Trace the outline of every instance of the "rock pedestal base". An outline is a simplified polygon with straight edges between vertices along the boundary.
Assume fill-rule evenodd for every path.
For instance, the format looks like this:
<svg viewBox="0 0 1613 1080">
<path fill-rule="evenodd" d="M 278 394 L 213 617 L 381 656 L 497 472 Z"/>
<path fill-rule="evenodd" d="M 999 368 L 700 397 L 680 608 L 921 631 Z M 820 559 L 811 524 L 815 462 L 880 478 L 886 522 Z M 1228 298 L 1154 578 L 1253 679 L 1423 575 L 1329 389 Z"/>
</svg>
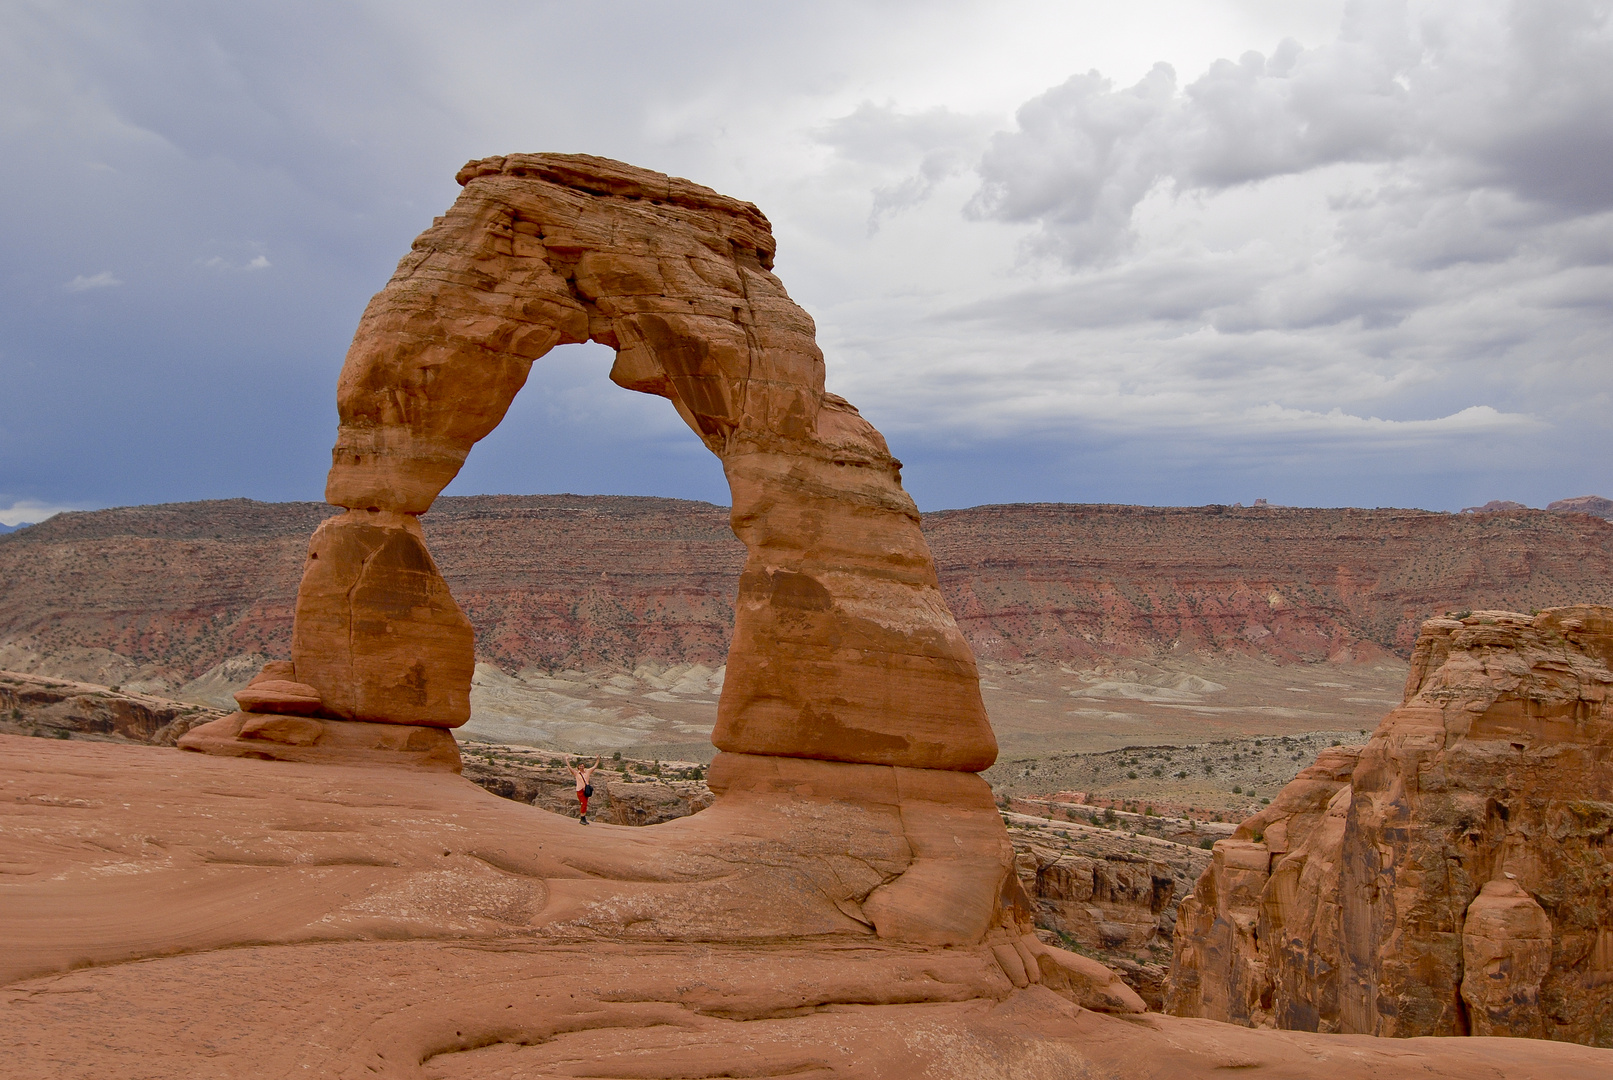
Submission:
<svg viewBox="0 0 1613 1080">
<path fill-rule="evenodd" d="M 335 720 L 288 714 L 237 712 L 191 730 L 178 741 L 179 749 L 221 756 L 326 764 L 391 766 L 460 773 L 462 764 L 454 737 L 444 728 Z"/>
</svg>

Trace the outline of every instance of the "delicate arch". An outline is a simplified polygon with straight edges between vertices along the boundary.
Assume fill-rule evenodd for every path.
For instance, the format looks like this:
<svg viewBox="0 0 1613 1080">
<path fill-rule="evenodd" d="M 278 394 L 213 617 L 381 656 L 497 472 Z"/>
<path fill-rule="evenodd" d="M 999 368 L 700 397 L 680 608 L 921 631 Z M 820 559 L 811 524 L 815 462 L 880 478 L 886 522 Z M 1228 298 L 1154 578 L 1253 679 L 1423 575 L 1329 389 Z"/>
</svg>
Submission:
<svg viewBox="0 0 1613 1080">
<path fill-rule="evenodd" d="M 453 727 L 467 720 L 474 637 L 432 562 L 416 520 L 458 471 L 472 445 L 498 425 L 535 360 L 559 344 L 595 340 L 618 350 L 610 378 L 626 388 L 666 397 L 723 465 L 733 497 L 732 526 L 750 552 L 739 585 L 735 632 L 713 742 L 724 751 L 978 772 L 995 760 L 996 745 L 980 698 L 975 660 L 942 599 L 917 512 L 882 437 L 848 402 L 824 391 L 824 370 L 812 323 L 770 271 L 775 246 L 768 221 L 756 208 L 683 180 L 584 155 L 514 155 L 473 162 L 459 172 L 462 196 L 424 233 L 365 312 L 338 382 L 340 423 L 326 499 L 349 510 L 316 532 L 298 597 L 293 652 L 296 679 L 316 689 L 328 713 L 351 719 Z"/>
</svg>

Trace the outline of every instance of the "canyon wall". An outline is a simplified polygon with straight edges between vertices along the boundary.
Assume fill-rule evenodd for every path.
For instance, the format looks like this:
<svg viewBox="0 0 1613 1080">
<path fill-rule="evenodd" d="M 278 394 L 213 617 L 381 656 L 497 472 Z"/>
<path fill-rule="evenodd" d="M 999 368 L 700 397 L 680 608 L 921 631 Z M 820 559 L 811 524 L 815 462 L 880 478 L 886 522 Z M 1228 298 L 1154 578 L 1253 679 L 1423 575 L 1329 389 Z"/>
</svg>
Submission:
<svg viewBox="0 0 1613 1080">
<path fill-rule="evenodd" d="M 1162 649 L 1219 650 L 1282 661 L 1384 651 L 1407 655 L 1422 619 L 1452 610 L 1499 608 L 1526 610 L 1582 601 L 1613 604 L 1613 524 L 1583 515 L 1529 511 L 1454 516 L 1420 511 L 1013 505 L 923 515 L 943 594 L 975 653 L 991 659 L 1065 661 Z M 64 514 L 0 540 L 0 669 L 40 670 L 106 684 L 145 680 L 151 690 L 171 690 L 234 655 L 289 656 L 293 604 L 309 533 L 334 510 L 325 504 L 230 500 Z M 733 629 L 735 585 L 746 554 L 728 527 L 728 510 L 705 503 L 637 497 L 480 496 L 440 498 L 421 521 L 437 564 L 476 631 L 476 654 L 507 669 L 625 667 L 644 661 L 721 663 Z"/>
<path fill-rule="evenodd" d="M 1364 747 L 1327 750 L 1265 809 L 1215 845 L 1213 860 L 1177 917 L 1168 1008 L 1176 1013 L 1256 1026 L 1397 1036 L 1495 1034 L 1613 1046 L 1613 1011 L 1607 1007 L 1613 955 L 1613 608 L 1584 606 L 1553 609 L 1534 615 L 1484 611 L 1426 622 L 1413 654 L 1404 704 L 1390 713 Z"/>
</svg>

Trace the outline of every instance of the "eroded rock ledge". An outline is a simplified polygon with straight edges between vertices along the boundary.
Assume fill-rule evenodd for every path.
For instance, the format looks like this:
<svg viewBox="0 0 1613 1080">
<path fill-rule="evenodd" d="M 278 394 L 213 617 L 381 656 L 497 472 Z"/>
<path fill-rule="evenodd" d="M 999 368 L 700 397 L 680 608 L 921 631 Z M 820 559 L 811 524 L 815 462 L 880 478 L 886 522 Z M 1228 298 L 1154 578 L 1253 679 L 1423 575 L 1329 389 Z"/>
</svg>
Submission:
<svg viewBox="0 0 1613 1080">
<path fill-rule="evenodd" d="M 1395 1035 L 1512 1035 L 1613 1046 L 1613 1011 L 1606 1006 L 1613 972 L 1613 676 L 1613 607 L 1569 607 L 1529 615 L 1496 611 L 1428 621 L 1417 643 L 1403 704 L 1388 715 L 1365 747 L 1328 750 L 1231 838 L 1216 843 L 1213 860 L 1177 919 L 1169 1010 L 1181 1015 L 1300 1030 Z"/>
</svg>

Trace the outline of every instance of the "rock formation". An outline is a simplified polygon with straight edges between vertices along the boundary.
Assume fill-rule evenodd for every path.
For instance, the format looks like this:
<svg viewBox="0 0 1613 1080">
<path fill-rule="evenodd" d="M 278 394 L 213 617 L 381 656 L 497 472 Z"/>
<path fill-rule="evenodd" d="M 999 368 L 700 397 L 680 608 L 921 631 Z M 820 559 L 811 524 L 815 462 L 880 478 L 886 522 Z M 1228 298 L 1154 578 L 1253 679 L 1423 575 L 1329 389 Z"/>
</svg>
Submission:
<svg viewBox="0 0 1613 1080">
<path fill-rule="evenodd" d="M 1575 606 L 1528 615 L 1493 611 L 1427 622 L 1414 652 L 1404 703 L 1388 715 L 1363 749 L 1328 751 L 1228 840 L 1217 842 L 1211 866 L 1181 908 L 1176 931 L 1169 1009 L 1176 1013 L 1260 1026 L 1395 1035 L 1512 1034 L 1613 1047 L 1613 1022 L 1604 987 L 1613 981 L 1613 669 L 1613 608 Z"/>
<path fill-rule="evenodd" d="M 468 720 L 474 634 L 427 549 L 418 519 L 506 410 L 535 360 L 561 342 L 600 341 L 618 350 L 610 377 L 621 386 L 666 397 L 723 464 L 732 492 L 731 526 L 748 548 L 713 741 L 720 751 L 707 781 L 730 817 L 746 806 L 813 800 L 856 805 L 864 822 L 843 841 L 848 857 L 875 859 L 885 871 L 844 871 L 822 891 L 832 902 L 819 927 L 929 944 L 974 944 L 1004 934 L 1002 962 L 1025 978 L 1031 954 L 1008 944 L 1030 930 L 1029 913 L 1011 872 L 1012 852 L 987 785 L 975 773 L 992 763 L 997 747 L 981 701 L 974 659 L 943 601 L 915 508 L 883 439 L 847 402 L 827 392 L 812 324 L 769 271 L 775 243 L 758 210 L 696 185 L 601 159 L 560 155 L 518 155 L 471 163 L 458 175 L 465 192 L 421 238 L 365 312 L 337 385 L 340 423 L 326 499 L 347 509 L 315 530 L 297 598 L 291 662 L 270 664 L 237 698 L 242 711 L 186 735 L 183 749 L 295 761 L 391 761 L 457 769 L 450 729 Z"/>
<path fill-rule="evenodd" d="M 315 689 L 326 717 L 451 728 L 467 720 L 474 636 L 430 556 L 417 520 L 456 473 L 473 445 L 497 425 L 535 360 L 559 343 L 595 340 L 618 349 L 611 378 L 624 387 L 664 396 L 723 463 L 733 495 L 732 525 L 748 549 L 715 742 L 722 751 L 976 772 L 993 761 L 996 746 L 980 700 L 972 655 L 942 601 L 916 512 L 883 439 L 847 402 L 826 392 L 812 324 L 769 271 L 775 246 L 766 219 L 754 208 L 695 185 L 600 159 L 560 155 L 517 155 L 471 163 L 458 175 L 465 194 L 424 234 L 365 312 L 338 384 L 340 424 L 326 498 L 348 510 L 315 532 L 298 597 L 291 653 L 296 680 Z"/>
<path fill-rule="evenodd" d="M 1547 511 L 1555 513 L 1581 513 L 1607 520 L 1613 520 L 1613 500 L 1595 495 L 1586 495 L 1554 501 L 1548 504 Z"/>
<path fill-rule="evenodd" d="M 1143 856 L 1115 854 L 1100 858 L 1033 847 L 1017 857 L 1021 884 L 1038 908 L 1038 923 L 1093 949 L 1138 949 L 1151 944 L 1159 933 L 1161 920 L 1176 886 L 1166 864 Z"/>
</svg>

